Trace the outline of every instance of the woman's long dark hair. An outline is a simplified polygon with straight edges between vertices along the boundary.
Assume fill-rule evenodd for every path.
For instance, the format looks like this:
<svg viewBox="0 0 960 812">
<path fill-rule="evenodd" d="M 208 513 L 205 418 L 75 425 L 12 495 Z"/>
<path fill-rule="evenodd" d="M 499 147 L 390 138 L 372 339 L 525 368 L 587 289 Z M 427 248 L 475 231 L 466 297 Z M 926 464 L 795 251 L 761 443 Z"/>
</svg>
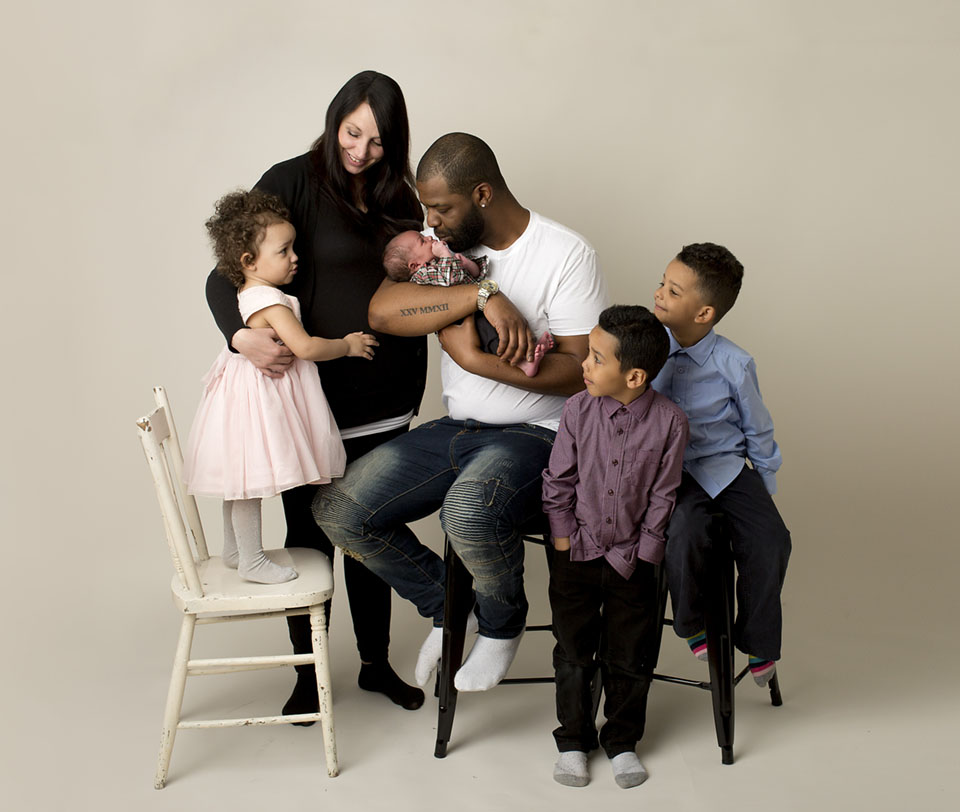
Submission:
<svg viewBox="0 0 960 812">
<path fill-rule="evenodd" d="M 375 71 L 364 71 L 351 78 L 340 90 L 329 105 L 326 115 L 324 132 L 311 147 L 314 165 L 322 191 L 326 192 L 350 218 L 359 221 L 372 215 L 381 221 L 388 232 L 410 227 L 409 221 L 422 221 L 422 210 L 413 189 L 414 182 L 409 162 L 409 127 L 406 106 L 400 86 L 391 78 Z M 382 158 L 363 173 L 362 202 L 367 210 L 366 216 L 356 205 L 352 176 L 343 168 L 338 132 L 343 119 L 365 101 L 370 105 L 376 121 L 384 154 Z"/>
</svg>

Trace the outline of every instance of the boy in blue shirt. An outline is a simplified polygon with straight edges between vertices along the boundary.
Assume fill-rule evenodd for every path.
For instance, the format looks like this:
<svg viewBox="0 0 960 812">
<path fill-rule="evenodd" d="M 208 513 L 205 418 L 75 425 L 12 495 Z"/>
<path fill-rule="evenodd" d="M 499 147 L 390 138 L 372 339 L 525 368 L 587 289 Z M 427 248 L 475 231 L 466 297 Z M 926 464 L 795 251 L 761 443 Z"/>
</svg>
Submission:
<svg viewBox="0 0 960 812">
<path fill-rule="evenodd" d="M 773 422 L 760 396 L 754 359 L 744 350 L 714 332 L 713 327 L 733 305 L 741 287 L 743 266 L 726 248 L 709 243 L 687 245 L 668 266 L 654 297 L 656 317 L 668 330 L 670 346 L 669 358 L 651 386 L 686 411 L 690 432 L 676 506 L 668 526 L 665 562 L 674 612 L 674 628 L 700 660 L 707 658 L 701 597 L 705 580 L 713 575 L 705 570 L 710 547 L 709 516 L 719 510 L 727 517 L 738 574 L 737 591 L 738 612 L 734 630 L 734 645 L 749 656 L 750 670 L 757 684 L 766 685 L 775 672 L 775 663 L 780 657 L 782 621 L 780 594 L 791 549 L 790 536 L 771 497 L 776 490 L 775 474 L 781 464 L 781 455 L 773 436 Z"/>
</svg>

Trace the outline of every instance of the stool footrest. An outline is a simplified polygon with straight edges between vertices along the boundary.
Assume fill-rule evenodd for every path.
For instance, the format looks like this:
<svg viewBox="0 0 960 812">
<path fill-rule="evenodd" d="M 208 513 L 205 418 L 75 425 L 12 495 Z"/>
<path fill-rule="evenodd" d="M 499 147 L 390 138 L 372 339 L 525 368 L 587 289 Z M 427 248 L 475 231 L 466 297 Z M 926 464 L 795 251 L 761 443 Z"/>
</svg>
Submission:
<svg viewBox="0 0 960 812">
<path fill-rule="evenodd" d="M 696 687 L 707 691 L 711 691 L 712 687 L 710 682 L 693 680 L 667 675 L 655 674 L 652 675 L 652 679 L 673 684 L 683 685 L 691 687 Z"/>
</svg>

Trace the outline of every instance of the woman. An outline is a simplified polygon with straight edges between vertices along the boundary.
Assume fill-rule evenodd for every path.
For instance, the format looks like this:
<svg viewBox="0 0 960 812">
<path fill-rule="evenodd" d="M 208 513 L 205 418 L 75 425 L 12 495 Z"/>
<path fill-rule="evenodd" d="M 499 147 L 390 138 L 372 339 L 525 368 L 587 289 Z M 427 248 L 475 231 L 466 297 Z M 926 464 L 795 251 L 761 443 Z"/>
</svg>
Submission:
<svg viewBox="0 0 960 812">
<path fill-rule="evenodd" d="M 299 262 L 297 276 L 285 290 L 300 300 L 304 326 L 310 334 L 331 339 L 358 330 L 372 333 L 367 322 L 367 304 L 384 277 L 381 256 L 387 240 L 401 230 L 422 227 L 422 212 L 415 194 L 409 162 L 409 128 L 403 95 L 395 80 L 373 71 L 364 71 L 348 81 L 331 102 L 326 115 L 325 130 L 307 153 L 268 169 L 255 187 L 277 194 L 290 210 Z M 348 463 L 406 430 L 423 394 L 426 375 L 426 339 L 377 335 L 379 343 L 373 360 L 344 358 L 317 365 L 323 386 L 344 441 Z M 400 680 L 388 663 L 391 588 L 356 560 L 344 558 L 345 581 L 361 660 L 359 687 L 386 694 L 392 701 L 411 711 L 423 705 L 424 693 Z M 288 349 L 276 343 L 272 329 L 246 329 L 237 309 L 236 290 L 222 277 L 212 272 L 207 283 L 207 301 L 229 345 L 270 376 L 280 376 L 293 358 Z M 287 546 L 318 548 L 332 557 L 332 545 L 313 520 L 311 504 L 316 488 L 307 486 L 283 493 Z M 315 712 L 318 704 L 313 667 L 299 666 L 296 687 L 282 710 L 286 714 Z M 287 619 L 295 653 L 311 651 L 309 619 L 297 617 Z"/>
</svg>

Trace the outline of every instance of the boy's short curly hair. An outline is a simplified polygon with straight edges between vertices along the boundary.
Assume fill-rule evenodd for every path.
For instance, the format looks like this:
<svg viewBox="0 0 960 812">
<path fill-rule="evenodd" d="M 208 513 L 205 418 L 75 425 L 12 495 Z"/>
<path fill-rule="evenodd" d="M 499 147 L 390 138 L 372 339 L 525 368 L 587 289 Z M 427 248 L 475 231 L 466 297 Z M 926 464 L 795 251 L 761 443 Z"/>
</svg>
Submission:
<svg viewBox="0 0 960 812">
<path fill-rule="evenodd" d="M 211 241 L 217 261 L 217 270 L 239 289 L 245 281 L 241 261 L 242 256 L 248 253 L 256 257 L 268 226 L 277 223 L 289 221 L 289 211 L 278 197 L 263 191 L 255 189 L 250 191 L 238 190 L 222 197 L 215 203 L 215 214 L 206 221 L 205 225 Z"/>
<path fill-rule="evenodd" d="M 718 322 L 734 305 L 741 287 L 744 270 L 743 266 L 727 248 L 713 243 L 699 243 L 684 246 L 676 258 L 694 272 L 701 295 L 705 304 L 713 307 L 716 315 L 714 323 Z"/>
<path fill-rule="evenodd" d="M 669 353 L 670 343 L 662 324 L 647 308 L 639 305 L 612 305 L 601 312 L 598 321 L 599 327 L 617 340 L 616 358 L 620 361 L 620 372 L 627 372 L 634 368 L 646 370 L 648 383 L 657 376 L 666 362 Z"/>
</svg>

